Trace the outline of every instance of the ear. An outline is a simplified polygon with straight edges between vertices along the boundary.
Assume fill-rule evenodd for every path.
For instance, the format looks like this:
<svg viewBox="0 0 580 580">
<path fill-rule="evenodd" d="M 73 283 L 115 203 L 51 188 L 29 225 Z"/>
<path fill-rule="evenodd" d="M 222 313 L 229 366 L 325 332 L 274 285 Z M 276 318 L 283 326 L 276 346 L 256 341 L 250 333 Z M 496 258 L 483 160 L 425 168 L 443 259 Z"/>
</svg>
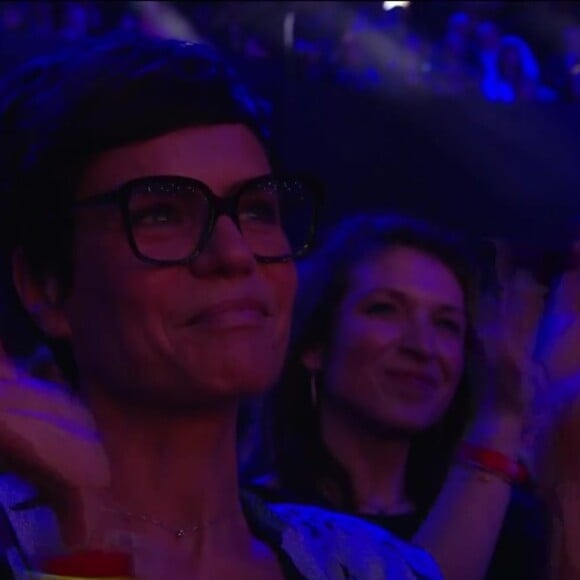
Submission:
<svg viewBox="0 0 580 580">
<path fill-rule="evenodd" d="M 49 276 L 41 280 L 31 272 L 30 268 L 20 247 L 12 255 L 12 273 L 14 285 L 21 302 L 25 309 L 31 316 L 44 334 L 51 338 L 65 339 L 70 337 L 70 326 L 64 311 L 60 285 L 54 276 Z"/>
<path fill-rule="evenodd" d="M 321 371 L 323 367 L 324 363 L 324 348 L 322 344 L 318 344 L 311 347 L 304 352 L 301 357 L 302 362 L 307 370 L 313 373 L 317 373 Z"/>
</svg>

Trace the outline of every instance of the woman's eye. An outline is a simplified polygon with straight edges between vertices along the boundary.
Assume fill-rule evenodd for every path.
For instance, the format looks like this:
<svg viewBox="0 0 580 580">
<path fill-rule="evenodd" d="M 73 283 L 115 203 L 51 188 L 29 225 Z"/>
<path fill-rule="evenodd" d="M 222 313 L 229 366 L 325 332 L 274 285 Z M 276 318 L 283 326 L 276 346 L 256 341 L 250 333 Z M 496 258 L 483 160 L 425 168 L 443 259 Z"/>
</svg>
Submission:
<svg viewBox="0 0 580 580">
<path fill-rule="evenodd" d="M 397 309 L 395 304 L 388 302 L 378 302 L 372 304 L 367 308 L 367 312 L 371 314 L 387 314 L 394 313 Z"/>
<path fill-rule="evenodd" d="M 263 201 L 264 202 L 256 202 L 244 208 L 239 217 L 241 221 L 257 221 L 269 224 L 277 223 L 279 221 L 277 208 L 274 204 Z"/>
<path fill-rule="evenodd" d="M 436 322 L 438 326 L 455 334 L 459 335 L 463 333 L 463 329 L 462 325 L 458 322 L 454 320 L 450 319 L 441 319 Z"/>
<path fill-rule="evenodd" d="M 180 221 L 181 215 L 171 206 L 166 206 L 160 205 L 158 206 L 137 210 L 132 213 L 131 220 L 134 225 L 152 225 L 174 223 Z"/>
</svg>

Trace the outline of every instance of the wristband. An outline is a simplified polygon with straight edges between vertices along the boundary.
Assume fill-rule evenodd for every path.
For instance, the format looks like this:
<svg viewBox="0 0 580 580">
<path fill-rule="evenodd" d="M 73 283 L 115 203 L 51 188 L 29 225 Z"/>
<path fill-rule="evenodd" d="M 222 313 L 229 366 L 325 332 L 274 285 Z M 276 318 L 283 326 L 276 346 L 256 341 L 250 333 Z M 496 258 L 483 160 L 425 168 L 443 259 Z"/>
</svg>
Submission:
<svg viewBox="0 0 580 580">
<path fill-rule="evenodd" d="M 56 579 L 69 580 L 77 580 L 88 578 L 101 580 L 122 580 L 134 577 L 132 559 L 127 553 L 95 550 L 91 551 L 86 550 L 49 558 L 42 563 L 40 571 L 33 574 L 31 578 L 52 580 Z"/>
<path fill-rule="evenodd" d="M 56 575 L 33 572 L 28 572 L 24 579 L 29 580 L 133 580 L 129 577 L 116 577 L 108 576 L 104 577 L 86 576 L 68 576 Z"/>
<path fill-rule="evenodd" d="M 500 477 L 510 484 L 518 483 L 519 484 L 527 482 L 530 478 L 529 473 L 525 466 L 520 462 L 511 458 L 508 456 L 497 451 L 483 447 L 467 442 L 462 442 L 459 447 L 456 456 L 458 462 L 469 465 Z"/>
</svg>

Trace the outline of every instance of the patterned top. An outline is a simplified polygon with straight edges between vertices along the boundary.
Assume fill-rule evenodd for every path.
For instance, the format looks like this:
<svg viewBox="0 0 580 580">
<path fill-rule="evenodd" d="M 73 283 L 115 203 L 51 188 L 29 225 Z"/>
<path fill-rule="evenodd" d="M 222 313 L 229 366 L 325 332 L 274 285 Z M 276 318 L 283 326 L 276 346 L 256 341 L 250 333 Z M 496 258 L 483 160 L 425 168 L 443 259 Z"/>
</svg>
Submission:
<svg viewBox="0 0 580 580">
<path fill-rule="evenodd" d="M 293 564 L 307 580 L 329 580 L 430 579 L 442 579 L 442 575 L 434 561 L 425 551 L 395 538 L 392 534 L 358 518 L 329 511 L 317 507 L 292 504 L 266 504 L 253 495 L 243 493 L 242 498 L 249 525 L 261 524 L 273 538 L 277 536 L 280 548 L 289 556 Z"/>
<path fill-rule="evenodd" d="M 242 492 L 241 496 L 244 513 L 253 532 L 271 546 L 278 554 L 287 578 L 301 578 L 308 580 L 441 580 L 442 576 L 433 559 L 423 550 L 395 538 L 392 534 L 359 519 L 314 507 L 291 504 L 268 505 L 253 494 Z M 23 578 L 27 562 L 40 546 L 46 548 L 48 541 L 58 544 L 59 536 L 54 516 L 48 508 L 31 505 L 30 499 L 34 496 L 34 490 L 16 477 L 3 474 L 0 478 L 0 544 L 2 549 L 1 578 Z"/>
</svg>

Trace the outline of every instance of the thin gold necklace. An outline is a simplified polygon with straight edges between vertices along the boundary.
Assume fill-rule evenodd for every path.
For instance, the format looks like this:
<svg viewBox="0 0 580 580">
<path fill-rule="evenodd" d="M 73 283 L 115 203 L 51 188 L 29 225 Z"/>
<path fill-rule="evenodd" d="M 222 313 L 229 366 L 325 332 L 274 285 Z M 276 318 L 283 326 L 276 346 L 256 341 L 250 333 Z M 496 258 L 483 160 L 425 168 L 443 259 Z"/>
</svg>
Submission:
<svg viewBox="0 0 580 580">
<path fill-rule="evenodd" d="M 140 514 L 121 509 L 117 509 L 109 507 L 104 507 L 103 510 L 112 513 L 123 516 L 129 519 L 138 520 L 144 523 L 161 528 L 172 534 L 175 538 L 180 539 L 188 535 L 193 534 L 200 530 L 220 524 L 230 520 L 237 516 L 237 514 L 229 514 L 216 519 L 194 525 L 195 526 L 177 527 L 171 526 L 156 518 L 145 514 Z"/>
</svg>

